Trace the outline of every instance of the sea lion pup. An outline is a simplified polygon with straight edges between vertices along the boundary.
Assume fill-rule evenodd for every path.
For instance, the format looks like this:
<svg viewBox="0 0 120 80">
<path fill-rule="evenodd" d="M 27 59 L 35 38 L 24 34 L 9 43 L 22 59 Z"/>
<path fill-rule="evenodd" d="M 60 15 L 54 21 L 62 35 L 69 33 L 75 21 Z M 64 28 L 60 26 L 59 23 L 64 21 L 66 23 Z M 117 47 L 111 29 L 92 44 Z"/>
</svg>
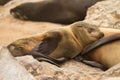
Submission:
<svg viewBox="0 0 120 80">
<path fill-rule="evenodd" d="M 107 36 L 105 37 L 100 39 L 86 47 L 81 54 L 76 57 L 76 60 L 81 61 L 83 60 L 83 63 L 86 63 L 93 66 L 101 68 L 104 70 L 105 70 L 119 63 L 120 63 L 120 57 L 119 59 L 120 51 L 120 45 L 119 47 L 120 43 L 120 33 L 115 33 L 117 34 L 113 34 L 109 36 Z M 98 66 L 98 64 L 90 62 L 91 61 L 95 61 L 101 64 L 101 65 Z M 89 60 L 89 62 L 88 62 L 84 60 Z M 84 59 L 81 59 L 81 55 L 83 58 Z M 104 68 L 100 66 L 103 65 L 104 67 Z"/>
<path fill-rule="evenodd" d="M 15 18 L 18 18 L 24 20 L 40 21 L 52 22 L 65 24 L 69 24 L 77 21 L 83 20 L 86 15 L 86 12 L 89 7 L 93 5 L 97 2 L 103 0 L 43 0 L 45 1 L 34 2 L 30 2 L 24 3 L 20 5 L 16 6 L 16 7 L 11 9 L 10 12 Z"/>
<path fill-rule="evenodd" d="M 75 23 L 69 26 L 61 28 L 54 30 L 52 30 L 37 36 L 27 37 L 29 38 L 20 39 L 14 42 L 9 45 L 8 44 L 8 48 L 13 55 L 14 56 L 21 56 L 29 54 L 33 55 L 35 58 L 39 58 L 41 56 L 47 59 L 53 58 L 54 59 L 53 63 L 55 60 L 59 62 L 64 61 L 64 60 L 73 58 L 79 54 L 84 48 L 84 47 L 93 42 L 103 37 L 103 33 L 101 32 L 100 31 L 96 26 L 92 25 L 89 24 L 85 22 L 80 21 Z M 51 58 L 48 58 L 49 57 Z"/>
</svg>

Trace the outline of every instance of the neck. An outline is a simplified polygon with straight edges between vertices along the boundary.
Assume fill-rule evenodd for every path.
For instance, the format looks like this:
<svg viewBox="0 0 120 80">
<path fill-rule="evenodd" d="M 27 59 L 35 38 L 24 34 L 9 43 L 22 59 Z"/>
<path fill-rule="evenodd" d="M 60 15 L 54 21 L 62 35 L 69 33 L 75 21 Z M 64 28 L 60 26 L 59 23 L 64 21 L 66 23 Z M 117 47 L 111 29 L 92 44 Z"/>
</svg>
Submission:
<svg viewBox="0 0 120 80">
<path fill-rule="evenodd" d="M 82 49 L 83 48 L 91 42 L 91 41 L 88 34 L 87 34 L 83 28 L 82 29 L 76 30 L 74 30 L 76 31 L 72 33 L 75 35 L 76 41 L 81 47 L 82 45 Z"/>
</svg>

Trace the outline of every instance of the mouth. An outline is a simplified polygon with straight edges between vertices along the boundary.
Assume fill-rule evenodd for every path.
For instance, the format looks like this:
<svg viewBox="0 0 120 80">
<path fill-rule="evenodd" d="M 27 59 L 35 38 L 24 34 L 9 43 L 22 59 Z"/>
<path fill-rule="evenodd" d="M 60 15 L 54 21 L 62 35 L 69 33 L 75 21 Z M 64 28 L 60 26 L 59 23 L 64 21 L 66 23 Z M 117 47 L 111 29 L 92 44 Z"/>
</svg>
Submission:
<svg viewBox="0 0 120 80">
<path fill-rule="evenodd" d="M 102 32 L 98 33 L 100 34 L 96 33 L 97 34 L 93 33 L 93 35 L 91 32 L 92 36 L 90 36 L 96 38 L 94 39 L 99 39 L 103 37 L 104 37 L 104 33 Z"/>
<path fill-rule="evenodd" d="M 8 49 L 14 57 L 21 56 L 22 56 L 26 53 L 24 49 L 21 47 L 17 47 L 13 45 L 8 45 L 7 47 Z"/>
</svg>

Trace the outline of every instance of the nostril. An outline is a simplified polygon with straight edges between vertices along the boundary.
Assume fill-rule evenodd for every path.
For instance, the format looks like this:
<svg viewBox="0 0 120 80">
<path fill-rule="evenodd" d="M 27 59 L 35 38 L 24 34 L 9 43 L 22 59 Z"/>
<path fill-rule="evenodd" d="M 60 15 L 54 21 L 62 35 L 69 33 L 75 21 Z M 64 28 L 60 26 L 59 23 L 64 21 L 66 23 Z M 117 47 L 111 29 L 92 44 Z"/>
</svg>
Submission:
<svg viewBox="0 0 120 80">
<path fill-rule="evenodd" d="M 15 9 L 11 9 L 10 12 L 10 14 L 16 18 L 19 18 L 21 16 L 21 12 L 20 11 Z"/>
<path fill-rule="evenodd" d="M 10 13 L 14 13 L 15 11 L 14 7 L 13 9 L 10 9 Z"/>
<path fill-rule="evenodd" d="M 104 37 L 104 33 L 102 32 L 101 31 L 100 38 Z"/>
<path fill-rule="evenodd" d="M 103 37 L 104 37 L 104 33 L 101 32 L 98 36 L 99 39 Z"/>
</svg>

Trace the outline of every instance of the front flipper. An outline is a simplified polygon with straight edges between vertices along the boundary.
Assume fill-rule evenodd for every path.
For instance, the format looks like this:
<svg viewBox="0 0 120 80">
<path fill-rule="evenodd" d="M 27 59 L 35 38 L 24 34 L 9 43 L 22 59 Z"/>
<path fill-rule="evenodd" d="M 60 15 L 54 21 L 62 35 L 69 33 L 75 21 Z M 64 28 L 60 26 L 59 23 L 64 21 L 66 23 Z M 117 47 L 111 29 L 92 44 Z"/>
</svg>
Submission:
<svg viewBox="0 0 120 80">
<path fill-rule="evenodd" d="M 53 64 L 59 67 L 60 67 L 60 63 L 66 61 L 64 60 L 63 60 L 59 62 L 59 59 L 57 62 L 56 58 L 54 61 L 52 58 L 52 60 L 45 58 L 41 57 L 37 57 L 39 58 L 35 58 L 39 61 L 45 61 Z"/>
<path fill-rule="evenodd" d="M 39 61 L 46 61 L 51 63 L 59 67 L 60 67 L 60 63 L 61 64 L 67 60 L 68 60 L 68 59 L 64 57 L 57 59 L 52 58 L 39 52 L 34 51 L 30 51 L 26 53 L 29 55 L 33 55 L 32 56 Z"/>
</svg>

